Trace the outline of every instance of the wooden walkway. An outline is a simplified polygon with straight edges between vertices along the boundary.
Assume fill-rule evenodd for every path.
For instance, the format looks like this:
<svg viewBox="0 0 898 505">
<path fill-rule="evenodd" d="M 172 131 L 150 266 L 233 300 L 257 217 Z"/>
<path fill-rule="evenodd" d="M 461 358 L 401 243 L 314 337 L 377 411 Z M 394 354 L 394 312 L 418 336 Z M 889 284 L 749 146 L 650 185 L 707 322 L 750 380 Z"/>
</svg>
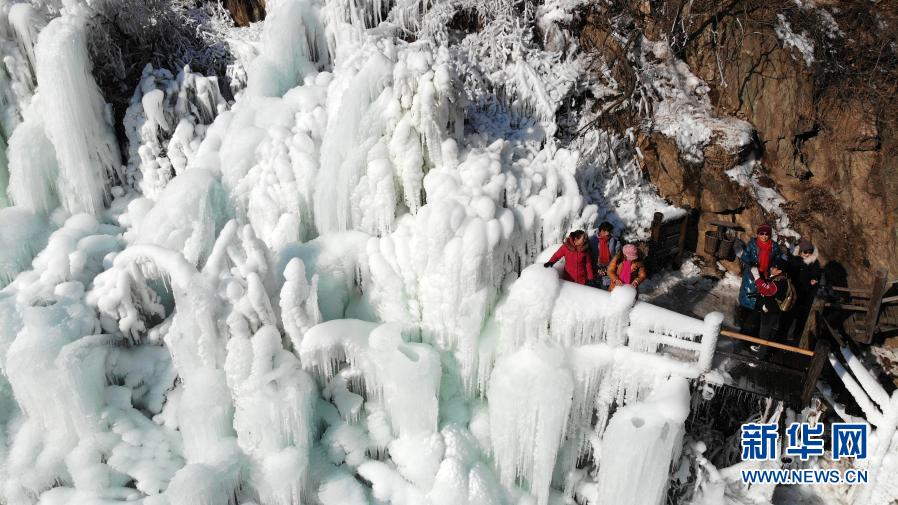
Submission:
<svg viewBox="0 0 898 505">
<path fill-rule="evenodd" d="M 878 271 L 870 288 L 833 288 L 828 302 L 822 296 L 818 298 L 799 342 L 792 345 L 764 340 L 722 328 L 716 347 L 712 368 L 725 372 L 728 380 L 725 386 L 782 401 L 799 408 L 806 406 L 814 393 L 817 381 L 829 360 L 830 349 L 871 344 L 877 337 L 898 335 L 898 281 L 886 281 L 886 271 Z M 839 301 L 831 301 L 832 293 L 839 297 Z M 753 346 L 762 348 L 760 352 L 752 351 Z"/>
</svg>

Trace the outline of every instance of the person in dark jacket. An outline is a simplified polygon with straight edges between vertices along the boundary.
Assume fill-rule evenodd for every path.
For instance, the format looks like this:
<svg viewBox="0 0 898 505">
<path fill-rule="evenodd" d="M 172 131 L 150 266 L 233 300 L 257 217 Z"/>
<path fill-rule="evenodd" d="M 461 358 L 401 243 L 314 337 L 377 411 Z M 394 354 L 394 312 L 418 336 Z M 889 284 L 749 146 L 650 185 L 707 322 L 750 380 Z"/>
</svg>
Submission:
<svg viewBox="0 0 898 505">
<path fill-rule="evenodd" d="M 757 229 L 756 237 L 749 240 L 740 257 L 740 261 L 742 265 L 742 280 L 738 299 L 739 305 L 739 316 L 741 332 L 750 335 L 755 335 L 759 324 L 759 316 L 758 294 L 756 280 L 768 277 L 770 265 L 780 256 L 780 248 L 772 239 L 772 227 L 767 224 L 762 224 Z"/>
<path fill-rule="evenodd" d="M 563 244 L 544 265 L 546 268 L 550 268 L 558 261 L 563 258 L 564 260 L 564 271 L 561 279 L 582 284 L 593 281 L 594 277 L 594 273 L 589 249 L 588 238 L 586 232 L 582 230 L 577 230 L 570 233 L 570 234 Z"/>
<path fill-rule="evenodd" d="M 789 261 L 789 276 L 792 280 L 796 291 L 796 301 L 791 313 L 782 322 L 782 326 L 791 339 L 799 339 L 803 331 L 815 299 L 823 271 L 820 265 L 816 248 L 810 240 L 804 238 L 799 241 Z"/>
<path fill-rule="evenodd" d="M 786 274 L 787 262 L 778 258 L 769 267 L 769 275 L 765 277 L 760 277 L 755 282 L 758 294 L 758 310 L 760 326 L 759 338 L 772 341 L 783 340 L 778 336 L 780 318 L 787 313 L 789 307 L 784 307 L 787 298 L 790 294 L 790 280 Z M 761 359 L 766 358 L 770 352 L 768 346 L 753 345 L 749 347 Z M 790 296 L 795 296 L 793 291 Z"/>
<path fill-rule="evenodd" d="M 777 259 L 770 265 L 768 278 L 757 279 L 756 284 L 759 293 L 760 329 L 759 337 L 766 340 L 773 340 L 777 338 L 778 323 L 781 317 L 788 309 L 783 307 L 789 292 L 789 285 L 790 281 L 786 273 L 787 266 L 785 261 Z"/>
<path fill-rule="evenodd" d="M 614 226 L 609 222 L 605 221 L 600 224 L 598 229 L 593 236 L 589 238 L 590 249 L 596 281 L 599 287 L 606 288 L 610 286 L 610 279 L 608 276 L 608 267 L 617 254 L 620 252 L 621 245 L 618 239 L 613 236 Z"/>
</svg>

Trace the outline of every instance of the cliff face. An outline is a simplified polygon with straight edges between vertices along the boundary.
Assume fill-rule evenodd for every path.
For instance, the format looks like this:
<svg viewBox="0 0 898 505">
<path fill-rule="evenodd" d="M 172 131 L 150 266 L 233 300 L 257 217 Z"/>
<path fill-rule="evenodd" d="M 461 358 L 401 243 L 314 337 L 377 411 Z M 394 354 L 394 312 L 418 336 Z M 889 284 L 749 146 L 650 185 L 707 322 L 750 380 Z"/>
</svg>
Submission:
<svg viewBox="0 0 898 505">
<path fill-rule="evenodd" d="M 668 40 L 672 49 L 710 89 L 708 94 L 717 116 L 744 119 L 754 128 L 754 141 L 738 150 L 724 148 L 713 142 L 704 148 L 704 162 L 688 163 L 672 139 L 656 132 L 640 138 L 645 170 L 665 198 L 701 210 L 700 231 L 708 220 L 734 216 L 749 231 L 764 219 L 774 221 L 749 190 L 724 173 L 749 157 L 757 157 L 758 184 L 773 188 L 787 200 L 784 209 L 792 229 L 816 242 L 823 260 L 840 262 L 856 282 L 866 282 L 879 267 L 898 274 L 898 160 L 898 141 L 895 129 L 898 114 L 892 100 L 898 74 L 896 7 L 885 2 L 839 2 L 837 8 L 822 1 L 647 2 L 635 1 L 617 6 L 649 40 Z"/>
</svg>

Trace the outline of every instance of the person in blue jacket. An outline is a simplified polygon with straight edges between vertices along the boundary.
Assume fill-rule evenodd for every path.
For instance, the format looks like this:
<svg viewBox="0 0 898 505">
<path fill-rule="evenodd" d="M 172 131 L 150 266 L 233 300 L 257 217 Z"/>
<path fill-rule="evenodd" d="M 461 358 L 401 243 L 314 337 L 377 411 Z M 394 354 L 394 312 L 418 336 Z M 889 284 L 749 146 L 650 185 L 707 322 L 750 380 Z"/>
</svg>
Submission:
<svg viewBox="0 0 898 505">
<path fill-rule="evenodd" d="M 607 289 L 610 284 L 610 279 L 608 273 L 608 268 L 611 262 L 621 250 L 621 245 L 618 239 L 613 235 L 614 227 L 610 222 L 605 221 L 600 224 L 598 229 L 593 236 L 589 237 L 590 252 L 596 279 L 598 287 Z"/>
<path fill-rule="evenodd" d="M 779 246 L 772 239 L 772 227 L 767 224 L 761 224 L 756 231 L 756 237 L 749 240 L 741 255 L 740 260 L 742 267 L 742 280 L 739 294 L 740 326 L 742 333 L 755 336 L 760 322 L 759 305 L 759 298 L 756 285 L 758 279 L 768 279 L 770 267 L 780 256 L 781 252 Z"/>
</svg>

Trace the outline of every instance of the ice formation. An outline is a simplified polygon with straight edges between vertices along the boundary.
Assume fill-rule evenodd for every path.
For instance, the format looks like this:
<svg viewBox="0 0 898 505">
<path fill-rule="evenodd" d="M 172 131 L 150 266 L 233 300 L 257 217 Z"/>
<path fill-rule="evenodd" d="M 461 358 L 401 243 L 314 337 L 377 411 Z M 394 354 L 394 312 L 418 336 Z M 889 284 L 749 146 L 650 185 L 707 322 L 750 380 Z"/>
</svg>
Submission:
<svg viewBox="0 0 898 505">
<path fill-rule="evenodd" d="M 124 117 L 125 153 L 119 152 L 110 113 L 91 75 L 84 33 L 90 6 L 67 0 L 64 8 L 44 3 L 0 5 L 0 32 L 5 68 L 0 74 L 0 103 L 8 146 L 9 188 L 5 188 L 6 163 L 0 158 L 0 185 L 14 207 L 0 209 L 0 494 L 7 505 L 141 503 L 145 505 L 249 504 L 544 505 L 570 498 L 584 478 L 607 503 L 649 503 L 664 491 L 682 427 L 689 382 L 708 370 L 722 319 L 716 312 L 699 321 L 636 300 L 635 290 L 624 286 L 611 293 L 565 282 L 540 264 L 570 231 L 607 217 L 642 234 L 654 211 L 676 214 L 643 180 L 630 138 L 598 131 L 563 141 L 557 117 L 567 96 L 582 88 L 602 91 L 579 58 L 540 48 L 511 18 L 512 2 L 477 2 L 483 26 L 460 41 L 450 27 L 456 3 L 280 0 L 267 3 L 267 17 L 233 102 L 224 100 L 217 77 L 146 66 Z M 549 46 L 563 44 L 561 20 L 576 1 L 539 11 Z M 709 112 L 702 105 L 687 115 L 676 104 L 698 98 L 667 91 L 673 129 Z M 645 449 L 639 472 L 624 476 L 620 445 L 639 442 Z M 613 483 L 640 478 L 639 498 Z M 699 154 L 707 131 L 682 140 Z M 737 139 L 741 125 L 712 123 Z M 874 393 L 870 407 L 884 409 L 882 394 Z"/>
<path fill-rule="evenodd" d="M 602 446 L 602 460 L 598 479 L 599 503 L 609 503 L 659 505 L 665 503 L 666 479 L 671 464 L 678 456 L 685 430 L 684 423 L 688 415 L 690 398 L 688 384 L 681 378 L 673 378 L 654 390 L 645 400 L 631 404 L 617 411 L 608 424 Z"/>
<path fill-rule="evenodd" d="M 61 204 L 71 213 L 83 212 L 99 213 L 110 198 L 110 178 L 121 178 L 121 160 L 117 142 L 105 110 L 105 103 L 91 75 L 85 33 L 85 20 L 78 15 L 54 18 L 40 33 L 35 50 L 37 80 L 41 95 L 40 106 L 47 137 L 53 144 L 60 170 L 56 185 Z"/>
<path fill-rule="evenodd" d="M 191 72 L 189 67 L 182 68 L 175 77 L 167 69 L 154 69 L 151 65 L 147 65 L 125 116 L 124 123 L 129 145 L 127 176 L 130 184 L 140 187 L 142 193 L 145 197 L 156 199 L 171 179 L 183 171 L 194 158 L 208 126 L 218 114 L 226 109 L 227 105 L 219 89 L 218 80 L 214 77 L 207 77 Z"/>
</svg>

